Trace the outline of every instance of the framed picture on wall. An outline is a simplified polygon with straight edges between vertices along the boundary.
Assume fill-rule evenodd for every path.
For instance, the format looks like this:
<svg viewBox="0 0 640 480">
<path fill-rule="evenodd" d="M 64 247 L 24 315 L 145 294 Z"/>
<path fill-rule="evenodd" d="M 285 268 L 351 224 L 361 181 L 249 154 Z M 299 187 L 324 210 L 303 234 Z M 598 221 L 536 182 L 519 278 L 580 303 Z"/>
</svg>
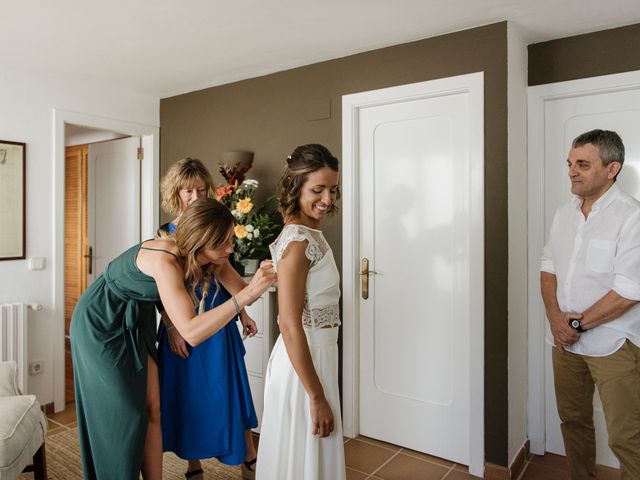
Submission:
<svg viewBox="0 0 640 480">
<path fill-rule="evenodd" d="M 26 144 L 24 143 L 0 140 L 0 261 L 6 260 L 25 259 L 25 173 L 26 151 Z"/>
</svg>

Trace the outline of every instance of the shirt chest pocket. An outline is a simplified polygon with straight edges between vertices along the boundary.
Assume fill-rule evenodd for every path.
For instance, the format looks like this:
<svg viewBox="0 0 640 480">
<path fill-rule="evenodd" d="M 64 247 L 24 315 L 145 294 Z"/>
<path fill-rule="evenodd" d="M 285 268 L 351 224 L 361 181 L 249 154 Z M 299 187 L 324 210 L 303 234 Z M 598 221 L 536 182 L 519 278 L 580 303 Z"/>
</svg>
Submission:
<svg viewBox="0 0 640 480">
<path fill-rule="evenodd" d="M 604 273 L 611 272 L 613 268 L 616 250 L 616 242 L 614 241 L 594 239 L 589 241 L 586 262 L 588 268 L 594 271 Z"/>
</svg>

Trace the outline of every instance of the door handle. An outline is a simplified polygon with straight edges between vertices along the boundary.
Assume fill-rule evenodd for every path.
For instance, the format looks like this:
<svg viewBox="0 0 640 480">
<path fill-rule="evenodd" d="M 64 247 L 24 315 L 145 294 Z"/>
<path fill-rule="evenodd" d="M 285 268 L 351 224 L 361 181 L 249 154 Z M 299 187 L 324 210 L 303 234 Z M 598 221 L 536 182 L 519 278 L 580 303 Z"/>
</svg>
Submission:
<svg viewBox="0 0 640 480">
<path fill-rule="evenodd" d="M 92 273 L 93 254 L 93 250 L 91 246 L 89 246 L 88 249 L 88 254 L 83 255 L 85 256 L 83 257 L 88 259 L 88 267 L 87 265 L 88 274 L 91 275 Z"/>
<path fill-rule="evenodd" d="M 361 271 L 358 273 L 361 277 L 361 282 L 362 298 L 366 300 L 369 296 L 369 275 L 376 274 L 378 273 L 372 270 L 369 270 L 369 261 L 366 257 L 361 260 Z"/>
</svg>

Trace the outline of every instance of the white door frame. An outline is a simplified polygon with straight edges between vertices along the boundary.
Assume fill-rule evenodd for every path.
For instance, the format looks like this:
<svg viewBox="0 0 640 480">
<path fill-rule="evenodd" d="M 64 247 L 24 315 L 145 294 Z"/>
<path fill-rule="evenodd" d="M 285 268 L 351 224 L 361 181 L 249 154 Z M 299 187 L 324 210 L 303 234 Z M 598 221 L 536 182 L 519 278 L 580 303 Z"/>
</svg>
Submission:
<svg viewBox="0 0 640 480">
<path fill-rule="evenodd" d="M 145 158 L 142 162 L 141 179 L 141 228 L 142 238 L 152 238 L 159 220 L 158 198 L 159 168 L 159 127 L 117 120 L 86 114 L 54 109 L 53 114 L 54 136 L 53 134 L 54 170 L 53 187 L 54 195 L 53 216 L 54 242 L 53 275 L 54 281 L 54 305 L 53 352 L 53 392 L 55 412 L 65 409 L 64 390 L 65 375 L 64 354 L 64 199 L 65 133 L 65 124 L 73 124 L 131 135 L 141 136 L 143 148 L 145 149 Z"/>
<path fill-rule="evenodd" d="M 640 71 L 638 71 L 528 87 L 528 207 L 528 250 L 528 300 L 528 433 L 532 453 L 540 455 L 545 453 L 546 426 L 545 356 L 545 315 L 539 287 L 539 275 L 540 259 L 544 245 L 544 209 L 545 173 L 544 168 L 545 142 L 545 102 L 576 96 L 585 96 L 640 88 Z"/>
<path fill-rule="evenodd" d="M 472 130 L 470 137 L 472 198 L 483 200 L 471 203 L 472 235 L 474 241 L 471 246 L 471 284 L 479 286 L 471 290 L 470 311 L 484 312 L 484 80 L 483 72 L 470 74 L 365 92 L 343 96 L 342 109 L 342 189 L 343 267 L 342 271 L 343 301 L 343 404 L 344 434 L 350 438 L 359 435 L 359 288 L 358 284 L 359 248 L 359 230 L 358 141 L 358 112 L 361 108 L 465 92 L 469 92 L 471 105 L 470 124 L 480 127 Z M 481 322 L 471 322 L 472 348 L 470 354 L 471 403 L 470 422 L 470 459 L 469 472 L 482 477 L 484 469 L 484 313 Z"/>
</svg>

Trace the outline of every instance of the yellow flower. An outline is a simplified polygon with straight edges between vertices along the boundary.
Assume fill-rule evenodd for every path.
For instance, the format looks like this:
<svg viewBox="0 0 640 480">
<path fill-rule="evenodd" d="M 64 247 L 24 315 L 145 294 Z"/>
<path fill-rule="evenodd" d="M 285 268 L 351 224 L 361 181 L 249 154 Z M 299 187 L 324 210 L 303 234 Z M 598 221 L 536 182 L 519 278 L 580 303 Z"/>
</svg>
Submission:
<svg viewBox="0 0 640 480">
<path fill-rule="evenodd" d="M 236 208 L 240 213 L 245 214 L 249 213 L 252 209 L 253 208 L 253 204 L 250 198 L 241 198 L 237 203 Z"/>
<path fill-rule="evenodd" d="M 248 233 L 244 225 L 239 224 L 234 227 L 234 233 L 237 238 L 242 239 L 246 237 Z"/>
</svg>

